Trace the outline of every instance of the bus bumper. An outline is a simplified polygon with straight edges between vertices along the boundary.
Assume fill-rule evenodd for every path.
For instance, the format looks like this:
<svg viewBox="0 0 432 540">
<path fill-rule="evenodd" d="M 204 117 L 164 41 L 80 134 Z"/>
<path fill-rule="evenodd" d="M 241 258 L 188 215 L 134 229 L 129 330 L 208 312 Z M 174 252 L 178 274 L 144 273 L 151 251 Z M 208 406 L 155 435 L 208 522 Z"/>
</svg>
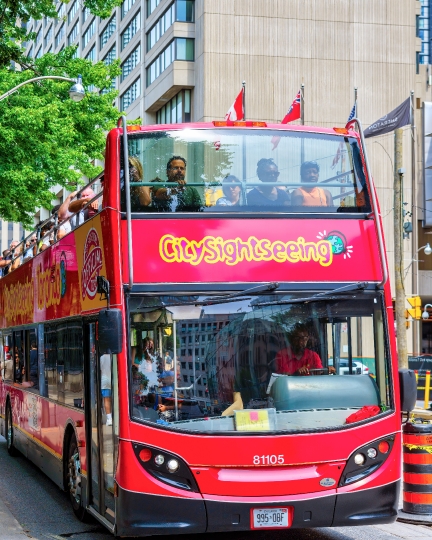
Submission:
<svg viewBox="0 0 432 540">
<path fill-rule="evenodd" d="M 251 529 L 250 516 L 251 508 L 293 506 L 293 515 L 292 528 L 303 528 L 384 524 L 396 520 L 400 481 L 383 486 L 352 492 L 292 501 L 288 500 L 275 502 L 248 502 L 246 498 L 241 501 L 198 499 L 159 496 L 132 492 L 119 488 L 118 494 L 116 518 L 116 535 L 121 536 L 138 536 L 200 533 L 207 532 L 219 532 Z"/>
</svg>

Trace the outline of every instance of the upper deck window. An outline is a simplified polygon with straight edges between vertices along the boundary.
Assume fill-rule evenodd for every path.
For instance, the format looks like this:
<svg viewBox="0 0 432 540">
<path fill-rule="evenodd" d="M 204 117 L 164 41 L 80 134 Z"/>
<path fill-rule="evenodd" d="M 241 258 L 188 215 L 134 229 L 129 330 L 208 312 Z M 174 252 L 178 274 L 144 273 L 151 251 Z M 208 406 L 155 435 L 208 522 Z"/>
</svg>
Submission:
<svg viewBox="0 0 432 540">
<path fill-rule="evenodd" d="M 215 129 L 211 130 L 197 130 L 161 131 L 129 135 L 129 171 L 131 186 L 132 212 L 153 212 L 293 212 L 331 213 L 338 212 L 370 212 L 370 201 L 358 141 L 353 137 L 345 137 L 329 134 L 262 130 Z"/>
</svg>

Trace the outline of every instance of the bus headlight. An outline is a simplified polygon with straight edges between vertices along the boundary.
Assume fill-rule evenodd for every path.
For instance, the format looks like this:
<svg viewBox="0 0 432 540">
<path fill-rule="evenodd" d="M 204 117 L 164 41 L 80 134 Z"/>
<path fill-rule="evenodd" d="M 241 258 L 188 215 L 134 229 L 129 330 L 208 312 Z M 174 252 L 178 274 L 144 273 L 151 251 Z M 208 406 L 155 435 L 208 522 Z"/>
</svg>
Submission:
<svg viewBox="0 0 432 540">
<path fill-rule="evenodd" d="M 340 487 L 354 483 L 368 476 L 378 469 L 388 458 L 394 442 L 394 435 L 383 439 L 372 442 L 356 450 L 348 459 L 339 483 Z"/>
</svg>

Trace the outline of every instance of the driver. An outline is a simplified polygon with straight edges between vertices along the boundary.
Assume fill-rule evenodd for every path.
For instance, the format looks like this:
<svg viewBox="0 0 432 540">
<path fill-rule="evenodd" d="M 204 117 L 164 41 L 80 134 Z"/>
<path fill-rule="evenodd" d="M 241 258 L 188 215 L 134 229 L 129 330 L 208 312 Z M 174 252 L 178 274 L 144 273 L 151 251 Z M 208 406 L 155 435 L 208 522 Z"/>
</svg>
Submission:
<svg viewBox="0 0 432 540">
<path fill-rule="evenodd" d="M 324 369 L 321 360 L 317 353 L 305 347 L 310 338 L 308 328 L 303 324 L 297 324 L 292 332 L 290 341 L 291 345 L 277 353 L 276 357 L 277 373 L 292 375 L 309 375 L 309 369 Z M 331 366 L 328 373 L 334 373 L 335 369 Z"/>
</svg>

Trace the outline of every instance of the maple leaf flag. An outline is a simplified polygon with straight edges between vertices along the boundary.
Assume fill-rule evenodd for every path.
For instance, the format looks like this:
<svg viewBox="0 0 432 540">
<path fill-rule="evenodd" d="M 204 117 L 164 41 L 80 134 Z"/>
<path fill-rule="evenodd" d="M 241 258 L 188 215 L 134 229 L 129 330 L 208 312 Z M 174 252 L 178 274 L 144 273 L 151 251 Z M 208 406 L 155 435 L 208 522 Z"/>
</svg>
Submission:
<svg viewBox="0 0 432 540">
<path fill-rule="evenodd" d="M 280 123 L 285 124 L 301 118 L 301 90 L 299 90 L 287 113 Z"/>
<path fill-rule="evenodd" d="M 225 120 L 235 121 L 244 119 L 244 106 L 243 95 L 244 93 L 242 89 L 229 109 L 225 116 Z"/>
</svg>

